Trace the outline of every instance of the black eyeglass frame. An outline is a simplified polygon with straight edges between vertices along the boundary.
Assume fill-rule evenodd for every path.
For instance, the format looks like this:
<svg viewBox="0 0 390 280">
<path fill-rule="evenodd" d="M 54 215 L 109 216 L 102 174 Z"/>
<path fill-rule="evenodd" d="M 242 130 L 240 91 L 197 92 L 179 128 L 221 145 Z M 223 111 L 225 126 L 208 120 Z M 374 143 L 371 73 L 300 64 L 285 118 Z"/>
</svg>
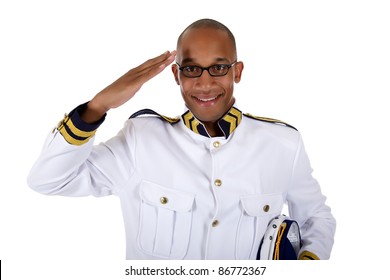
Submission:
<svg viewBox="0 0 390 280">
<path fill-rule="evenodd" d="M 197 78 L 202 76 L 204 69 L 205 71 L 206 69 L 210 76 L 215 77 L 221 77 L 227 75 L 227 74 L 232 66 L 236 63 L 238 62 L 236 61 L 232 62 L 234 63 L 228 64 L 215 64 L 208 67 L 203 67 L 196 65 L 181 66 L 180 64 L 176 62 L 176 63 L 179 67 L 178 69 L 183 72 L 183 75 L 188 78 Z M 188 67 L 194 67 L 198 68 L 202 70 L 199 75 L 195 76 L 187 76 L 183 70 Z M 226 73 L 221 75 L 217 75 L 210 73 L 209 69 L 216 66 L 220 66 L 227 67 L 227 69 Z"/>
</svg>

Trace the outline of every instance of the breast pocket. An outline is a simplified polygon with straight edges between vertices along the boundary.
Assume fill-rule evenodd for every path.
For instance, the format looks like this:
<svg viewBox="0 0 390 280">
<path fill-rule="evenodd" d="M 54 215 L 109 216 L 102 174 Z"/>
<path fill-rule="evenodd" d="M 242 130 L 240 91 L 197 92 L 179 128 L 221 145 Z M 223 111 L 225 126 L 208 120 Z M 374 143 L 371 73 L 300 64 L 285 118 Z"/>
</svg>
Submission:
<svg viewBox="0 0 390 280">
<path fill-rule="evenodd" d="M 240 198 L 241 210 L 241 214 L 238 228 L 236 244 L 236 259 L 255 259 L 257 252 L 259 243 L 267 227 L 269 220 L 281 213 L 283 205 L 283 198 L 282 194 L 266 194 L 264 195 L 254 195 L 242 197 Z"/>
<path fill-rule="evenodd" d="M 190 238 L 192 219 L 192 212 L 195 196 L 192 194 L 168 188 L 149 182 L 143 181 L 140 189 L 141 205 L 139 221 L 140 225 L 137 240 L 139 246 L 142 251 L 148 254 L 161 258 L 178 259 L 182 259 L 186 254 Z"/>
</svg>

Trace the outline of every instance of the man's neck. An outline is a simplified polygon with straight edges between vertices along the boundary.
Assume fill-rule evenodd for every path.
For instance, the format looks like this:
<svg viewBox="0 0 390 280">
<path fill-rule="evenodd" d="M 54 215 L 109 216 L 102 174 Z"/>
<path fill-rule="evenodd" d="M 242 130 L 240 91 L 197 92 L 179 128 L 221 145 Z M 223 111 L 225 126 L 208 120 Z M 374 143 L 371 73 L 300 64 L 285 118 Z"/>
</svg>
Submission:
<svg viewBox="0 0 390 280">
<path fill-rule="evenodd" d="M 220 128 L 218 124 L 218 122 L 202 122 L 208 133 L 211 137 L 213 137 L 224 136 L 223 132 Z"/>
</svg>

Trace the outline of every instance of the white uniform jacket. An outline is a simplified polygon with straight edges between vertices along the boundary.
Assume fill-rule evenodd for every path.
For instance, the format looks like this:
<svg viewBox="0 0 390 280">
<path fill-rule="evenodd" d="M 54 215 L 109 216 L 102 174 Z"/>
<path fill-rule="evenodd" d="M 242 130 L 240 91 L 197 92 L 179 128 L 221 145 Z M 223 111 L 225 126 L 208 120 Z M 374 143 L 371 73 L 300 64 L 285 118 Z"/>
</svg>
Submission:
<svg viewBox="0 0 390 280">
<path fill-rule="evenodd" d="M 208 137 L 203 125 L 188 111 L 179 118 L 171 119 L 159 115 L 131 117 L 118 135 L 104 143 L 93 145 L 94 133 L 104 119 L 92 126 L 82 122 L 79 116 L 81 105 L 70 113 L 48 137 L 42 152 L 27 178 L 29 186 L 38 192 L 49 195 L 80 196 L 102 196 L 114 194 L 120 198 L 126 231 L 126 259 L 255 259 L 268 222 L 281 213 L 284 203 L 288 204 L 289 216 L 300 224 L 303 244 L 300 258 L 328 259 L 332 248 L 335 229 L 335 221 L 317 182 L 311 175 L 312 170 L 299 133 L 295 129 L 270 119 L 259 120 L 252 116 L 243 114 L 234 107 L 218 122 L 226 137 Z M 146 110 L 137 114 L 154 112 Z"/>
</svg>

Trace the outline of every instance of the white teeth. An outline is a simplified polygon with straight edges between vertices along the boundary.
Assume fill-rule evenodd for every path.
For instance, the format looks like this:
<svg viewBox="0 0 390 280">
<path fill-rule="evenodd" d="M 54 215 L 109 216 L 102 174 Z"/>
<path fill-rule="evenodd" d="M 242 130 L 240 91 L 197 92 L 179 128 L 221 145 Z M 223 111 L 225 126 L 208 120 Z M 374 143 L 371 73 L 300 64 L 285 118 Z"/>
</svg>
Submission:
<svg viewBox="0 0 390 280">
<path fill-rule="evenodd" d="M 218 96 L 212 98 L 206 99 L 197 98 L 201 101 L 204 102 L 206 102 L 211 101 L 216 99 L 217 97 Z"/>
</svg>

